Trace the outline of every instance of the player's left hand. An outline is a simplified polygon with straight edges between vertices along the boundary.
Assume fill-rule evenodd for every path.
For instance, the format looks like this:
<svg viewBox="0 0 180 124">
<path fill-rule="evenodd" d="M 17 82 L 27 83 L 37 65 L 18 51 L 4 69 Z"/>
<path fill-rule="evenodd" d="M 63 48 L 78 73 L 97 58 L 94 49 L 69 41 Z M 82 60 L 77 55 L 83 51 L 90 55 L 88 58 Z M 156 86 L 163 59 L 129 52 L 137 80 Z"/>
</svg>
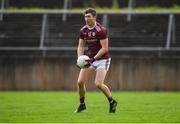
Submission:
<svg viewBox="0 0 180 124">
<path fill-rule="evenodd" d="M 85 66 L 85 67 L 89 67 L 95 60 L 95 58 L 89 58 L 91 59 L 87 60 L 86 59 L 87 63 Z"/>
</svg>

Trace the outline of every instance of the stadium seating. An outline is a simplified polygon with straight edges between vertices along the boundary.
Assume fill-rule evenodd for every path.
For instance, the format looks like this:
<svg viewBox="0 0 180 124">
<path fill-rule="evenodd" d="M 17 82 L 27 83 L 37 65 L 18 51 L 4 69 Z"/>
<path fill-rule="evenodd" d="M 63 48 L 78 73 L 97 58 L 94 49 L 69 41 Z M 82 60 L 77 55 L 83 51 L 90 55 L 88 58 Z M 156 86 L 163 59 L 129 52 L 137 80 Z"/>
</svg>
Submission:
<svg viewBox="0 0 180 124">
<path fill-rule="evenodd" d="M 63 2 L 65 1 L 61 0 L 52 0 L 54 1 L 50 0 L 8 0 L 8 5 L 9 7 L 24 8 L 63 8 Z"/>
<path fill-rule="evenodd" d="M 74 56 L 77 54 L 74 52 L 76 49 L 78 44 L 79 30 L 84 24 L 84 20 L 82 14 L 68 14 L 65 22 L 62 19 L 62 14 L 47 14 L 45 37 L 43 45 L 51 49 L 40 50 L 40 44 L 42 28 L 42 22 L 43 14 L 31 13 L 33 14 L 19 14 L 4 14 L 4 17 L 0 24 L 0 47 L 33 47 L 33 49 L 25 49 L 23 53 L 26 56 L 27 55 L 33 56 L 34 55 L 41 55 L 62 56 Z M 122 54 L 129 55 L 134 55 L 134 53 L 138 54 L 132 50 L 128 51 L 129 50 L 115 50 L 112 48 L 133 48 L 143 47 L 146 52 L 146 48 L 165 48 L 166 46 L 169 18 L 169 14 L 161 14 L 163 15 L 155 14 L 149 15 L 143 14 L 137 15 L 133 15 L 130 22 L 127 21 L 127 14 L 122 14 L 118 15 L 116 14 L 108 15 L 108 23 L 107 27 L 109 34 L 110 43 L 110 47 L 114 56 Z M 172 39 L 169 47 L 180 47 L 179 38 L 180 30 L 180 18 L 179 14 L 175 14 L 176 23 L 175 30 L 175 39 L 172 43 Z M 139 54 L 144 56 L 149 55 L 158 55 L 168 55 L 167 52 L 157 51 L 148 51 L 149 54 L 140 50 Z M 12 51 L 5 51 L 11 55 L 14 54 L 20 55 L 23 54 L 16 49 L 16 52 Z M 98 20 L 101 24 L 103 21 L 103 15 L 99 13 Z M 174 52 L 169 52 L 171 56 Z M 59 49 L 53 49 L 54 47 Z"/>
<path fill-rule="evenodd" d="M 42 16 L 43 15 L 32 14 L 28 15 L 24 14 L 4 14 L 3 17 L 3 21 L 0 22 L 0 46 L 4 46 L 8 47 L 13 46 L 30 46 L 28 47 L 36 46 L 38 47 L 40 43 L 39 44 L 41 30 Z"/>
<path fill-rule="evenodd" d="M 78 75 L 78 70 L 75 65 L 77 57 L 76 51 L 78 43 L 79 33 L 79 29 L 84 25 L 84 21 L 82 13 L 75 13 L 77 14 L 68 13 L 65 20 L 63 22 L 63 13 L 57 12 L 53 13 L 39 12 L 17 12 L 19 13 L 12 12 L 8 12 L 3 15 L 3 20 L 0 20 L 0 54 L 1 62 L 0 90 L 16 90 L 14 89 L 23 90 L 43 90 L 76 89 L 76 83 L 72 84 L 76 79 Z M 116 13 L 107 15 L 107 25 L 105 25 L 108 30 L 110 42 L 110 52 L 113 58 L 109 73 L 111 77 L 107 77 L 109 84 L 113 89 L 120 90 L 178 90 L 178 83 L 179 79 L 176 73 L 179 73 L 180 41 L 180 14 L 174 14 L 175 26 L 174 39 L 170 39 L 170 49 L 166 48 L 169 20 L 169 13 L 163 14 L 135 14 L 131 15 L 131 20 L 127 22 L 127 13 Z M 44 33 L 44 41 L 41 45 L 42 27 L 44 14 L 47 14 L 47 18 Z M 13 5 L 23 8 L 27 1 L 24 0 L 20 2 Z M 101 23 L 105 22 L 103 19 L 103 13 L 98 14 L 98 21 Z M 51 0 L 52 3 L 47 6 L 48 7 L 56 8 Z M 29 2 L 32 4 L 28 7 L 36 7 L 34 2 Z M 9 4 L 12 5 L 16 0 L 9 0 Z M 46 7 L 46 6 L 40 2 L 37 6 Z M 76 4 L 80 6 L 85 4 L 83 0 L 82 3 Z M 128 1 L 122 0 L 125 6 Z M 93 81 L 90 83 L 90 89 L 95 89 L 91 86 Z M 42 0 L 48 5 L 48 0 Z M 72 0 L 77 2 L 81 2 L 77 0 Z"/>
<path fill-rule="evenodd" d="M 117 19 L 117 16 L 116 15 L 112 15 L 108 18 L 110 18 L 109 23 L 109 29 L 111 42 L 111 46 L 128 47 L 164 47 L 166 44 L 166 40 L 168 21 L 168 16 L 166 15 L 132 15 L 132 18 L 130 22 L 127 21 L 127 15 L 120 15 Z"/>
<path fill-rule="evenodd" d="M 175 15 L 175 25 L 176 23 L 175 30 L 175 42 L 172 42 L 172 47 L 180 47 L 180 16 L 179 15 Z"/>
<path fill-rule="evenodd" d="M 23 8 L 35 7 L 35 8 L 39 7 L 46 8 L 63 8 L 63 6 L 64 0 L 37 0 L 8 0 L 8 6 L 12 7 Z M 92 6 L 92 7 L 96 6 L 103 7 L 111 7 L 113 2 L 113 0 L 79 0 L 72 0 L 71 6 L 74 8 L 80 8 L 88 6 Z M 175 5 L 180 5 L 180 1 L 178 0 L 136 0 L 136 5 L 137 7 L 152 6 L 169 7 L 171 7 Z M 128 5 L 128 0 L 117 0 L 119 8 L 120 7 L 127 7 Z"/>
<path fill-rule="evenodd" d="M 48 37 L 45 43 L 45 46 L 51 46 L 68 47 L 74 47 L 78 45 L 78 42 L 79 30 L 83 25 L 84 23 L 83 16 L 79 14 L 71 15 L 67 15 L 67 19 L 64 23 L 64 21 L 62 21 L 62 15 L 53 14 L 48 16 Z"/>
</svg>

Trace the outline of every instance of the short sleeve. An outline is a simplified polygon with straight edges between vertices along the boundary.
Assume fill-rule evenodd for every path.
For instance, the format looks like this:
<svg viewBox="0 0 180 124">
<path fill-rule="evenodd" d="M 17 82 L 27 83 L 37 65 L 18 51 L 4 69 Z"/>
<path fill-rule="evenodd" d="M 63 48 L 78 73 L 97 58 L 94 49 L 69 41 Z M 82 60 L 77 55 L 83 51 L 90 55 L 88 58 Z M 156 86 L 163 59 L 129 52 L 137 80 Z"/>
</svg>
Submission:
<svg viewBox="0 0 180 124">
<path fill-rule="evenodd" d="M 102 40 L 107 38 L 107 30 L 104 28 L 102 28 L 99 33 L 99 39 Z"/>
<path fill-rule="evenodd" d="M 82 30 L 80 30 L 79 37 L 80 39 L 84 39 L 84 35 Z"/>
</svg>

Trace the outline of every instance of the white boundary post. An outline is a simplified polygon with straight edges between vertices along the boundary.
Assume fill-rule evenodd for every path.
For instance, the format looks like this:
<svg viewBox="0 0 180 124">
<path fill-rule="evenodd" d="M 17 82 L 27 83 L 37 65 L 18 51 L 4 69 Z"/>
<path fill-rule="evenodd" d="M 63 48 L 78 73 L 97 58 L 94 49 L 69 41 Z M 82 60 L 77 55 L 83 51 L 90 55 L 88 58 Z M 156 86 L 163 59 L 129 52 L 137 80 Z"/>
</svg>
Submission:
<svg viewBox="0 0 180 124">
<path fill-rule="evenodd" d="M 42 24 L 41 31 L 40 44 L 40 48 L 43 48 L 44 46 L 45 32 L 47 19 L 47 14 L 43 14 Z"/>
<path fill-rule="evenodd" d="M 1 11 L 3 11 L 4 10 L 5 2 L 4 0 L 1 0 Z M 0 16 L 0 21 L 4 20 L 3 19 L 3 13 L 1 13 Z"/>
<path fill-rule="evenodd" d="M 132 15 L 131 14 L 134 7 L 135 9 L 136 3 L 136 1 L 134 0 L 129 0 L 128 5 L 128 10 L 129 12 L 127 16 L 127 21 L 130 22 L 131 21 L 131 17 Z"/>
<path fill-rule="evenodd" d="M 43 57 L 46 56 L 46 50 L 44 46 L 45 36 L 47 25 L 47 14 L 45 14 L 47 13 L 43 14 L 42 23 L 41 31 L 40 44 L 40 50 L 43 50 Z"/>
<path fill-rule="evenodd" d="M 166 45 L 166 49 L 169 49 L 170 48 L 170 44 L 172 35 L 173 23 L 174 16 L 175 15 L 171 14 L 169 16 L 169 22 L 168 27 L 167 38 Z"/>
<path fill-rule="evenodd" d="M 62 16 L 62 21 L 65 22 L 67 18 L 67 16 L 66 12 L 68 9 L 68 0 L 64 0 L 64 11 L 63 9 L 64 12 Z"/>
<path fill-rule="evenodd" d="M 107 14 L 103 14 L 103 25 L 107 28 L 108 28 L 108 24 L 109 20 L 108 19 L 108 15 Z"/>
</svg>

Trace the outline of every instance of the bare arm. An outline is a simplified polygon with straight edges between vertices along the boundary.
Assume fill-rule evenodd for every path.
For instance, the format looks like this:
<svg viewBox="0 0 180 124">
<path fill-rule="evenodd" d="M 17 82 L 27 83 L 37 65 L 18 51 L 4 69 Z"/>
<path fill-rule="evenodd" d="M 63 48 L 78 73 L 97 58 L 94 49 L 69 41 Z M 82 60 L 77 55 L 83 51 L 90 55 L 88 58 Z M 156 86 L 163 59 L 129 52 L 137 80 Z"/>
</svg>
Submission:
<svg viewBox="0 0 180 124">
<path fill-rule="evenodd" d="M 102 47 L 95 56 L 94 59 L 98 59 L 107 52 L 108 52 L 108 38 L 102 40 L 100 40 L 100 43 Z"/>
<path fill-rule="evenodd" d="M 78 57 L 84 54 L 84 48 L 85 44 L 83 38 L 82 40 L 80 37 L 78 46 L 77 51 L 77 55 Z"/>
</svg>

